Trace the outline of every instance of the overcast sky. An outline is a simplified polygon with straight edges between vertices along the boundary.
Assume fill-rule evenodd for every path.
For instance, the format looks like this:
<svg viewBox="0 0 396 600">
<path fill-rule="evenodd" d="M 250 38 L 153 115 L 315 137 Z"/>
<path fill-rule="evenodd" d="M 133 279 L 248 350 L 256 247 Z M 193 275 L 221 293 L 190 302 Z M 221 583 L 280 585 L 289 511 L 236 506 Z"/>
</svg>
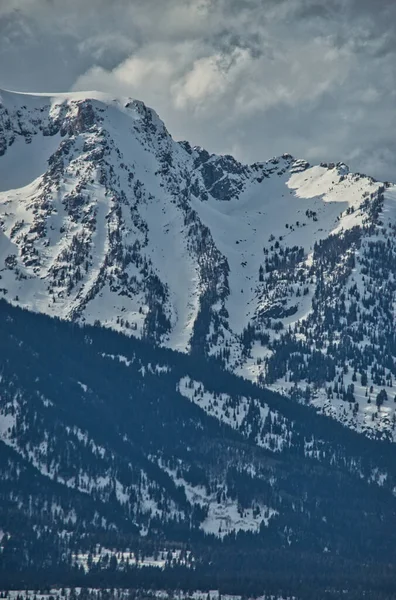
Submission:
<svg viewBox="0 0 396 600">
<path fill-rule="evenodd" d="M 213 152 L 231 153 L 243 161 L 262 160 L 286 152 L 313 162 L 342 160 L 354 169 L 383 179 L 396 180 L 396 0 L 28 0 L 0 0 L 0 87 L 22 91 L 102 90 L 138 98 L 157 110 L 176 139 L 186 139 Z"/>
</svg>

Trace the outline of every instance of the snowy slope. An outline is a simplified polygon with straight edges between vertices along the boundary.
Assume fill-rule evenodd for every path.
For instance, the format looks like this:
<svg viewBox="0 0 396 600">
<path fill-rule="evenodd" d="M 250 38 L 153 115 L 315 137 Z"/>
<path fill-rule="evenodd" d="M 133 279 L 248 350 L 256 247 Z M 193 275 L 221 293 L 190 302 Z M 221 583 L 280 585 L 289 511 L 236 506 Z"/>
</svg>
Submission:
<svg viewBox="0 0 396 600">
<path fill-rule="evenodd" d="M 203 149 L 174 141 L 155 112 L 139 101 L 92 92 L 49 96 L 0 92 L 0 296 L 25 308 L 83 322 L 98 323 L 184 351 L 193 350 L 213 355 L 234 371 L 313 404 L 356 429 L 393 437 L 394 409 L 389 402 L 376 406 L 377 393 L 390 386 L 395 367 L 392 334 L 395 304 L 392 268 L 396 189 L 350 171 L 344 164 L 312 166 L 287 154 L 263 163 L 244 166 L 231 157 L 211 155 Z M 382 241 L 388 250 L 388 266 L 384 271 L 379 268 Z M 386 334 L 385 351 L 377 336 Z M 385 301 L 376 296 L 385 285 Z M 374 345 L 376 349 L 364 353 L 362 348 Z M 381 322 L 381 332 L 372 321 Z M 356 382 L 356 392 L 347 387 Z M 363 385 L 357 385 L 363 371 Z"/>
</svg>

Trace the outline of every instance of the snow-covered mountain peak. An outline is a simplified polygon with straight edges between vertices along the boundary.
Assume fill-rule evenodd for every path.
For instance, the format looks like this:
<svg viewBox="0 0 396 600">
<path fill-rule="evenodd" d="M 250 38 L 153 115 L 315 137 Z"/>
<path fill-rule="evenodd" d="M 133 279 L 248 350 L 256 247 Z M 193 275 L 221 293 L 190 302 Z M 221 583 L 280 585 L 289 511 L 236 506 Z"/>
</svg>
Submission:
<svg viewBox="0 0 396 600">
<path fill-rule="evenodd" d="M 352 420 L 357 428 L 376 429 L 376 423 L 390 422 L 388 412 L 375 410 L 366 400 L 356 408 L 356 398 L 344 372 L 364 373 L 372 399 L 390 379 L 394 363 L 392 346 L 378 339 L 392 331 L 394 312 L 393 253 L 395 189 L 364 175 L 351 173 L 344 163 L 313 165 L 287 154 L 247 166 L 229 155 L 218 156 L 187 142 L 175 142 L 156 112 L 139 101 L 95 92 L 41 95 L 0 92 L 0 295 L 9 301 L 37 311 L 85 322 L 95 322 L 184 351 L 201 352 L 215 356 L 226 366 L 250 378 L 285 389 L 285 393 L 302 394 L 318 402 L 323 392 L 340 419 Z"/>
</svg>

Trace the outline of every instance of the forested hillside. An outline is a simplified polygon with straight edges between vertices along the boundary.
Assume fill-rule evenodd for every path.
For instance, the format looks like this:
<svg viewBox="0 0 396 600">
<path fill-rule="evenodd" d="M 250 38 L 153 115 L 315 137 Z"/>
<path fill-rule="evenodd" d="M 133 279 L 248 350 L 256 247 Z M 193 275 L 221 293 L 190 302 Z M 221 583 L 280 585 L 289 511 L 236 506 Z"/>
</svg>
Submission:
<svg viewBox="0 0 396 600">
<path fill-rule="evenodd" d="M 85 327 L 22 310 L 0 302 L 0 464 L 2 484 L 0 490 L 0 587 L 42 584 L 200 589 L 217 589 L 234 594 L 287 593 L 310 599 L 327 588 L 329 598 L 337 598 L 341 587 L 354 599 L 359 589 L 372 590 L 375 598 L 387 598 L 395 584 L 396 539 L 392 527 L 396 512 L 396 450 L 392 443 L 370 440 L 317 413 L 313 409 L 263 389 L 220 368 L 214 361 L 178 353 L 99 327 Z"/>
</svg>

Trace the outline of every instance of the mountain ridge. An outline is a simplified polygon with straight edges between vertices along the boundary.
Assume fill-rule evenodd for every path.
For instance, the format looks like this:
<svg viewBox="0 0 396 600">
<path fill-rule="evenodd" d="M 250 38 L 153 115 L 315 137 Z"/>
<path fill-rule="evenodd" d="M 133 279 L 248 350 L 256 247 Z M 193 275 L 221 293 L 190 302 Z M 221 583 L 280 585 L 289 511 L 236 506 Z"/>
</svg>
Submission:
<svg viewBox="0 0 396 600">
<path fill-rule="evenodd" d="M 365 434 L 394 439 L 395 411 L 390 402 L 392 379 L 396 374 L 392 328 L 395 289 L 392 275 L 395 187 L 352 172 L 342 163 L 312 166 L 287 154 L 266 162 L 243 165 L 229 155 L 217 156 L 186 142 L 175 142 L 156 113 L 139 101 L 97 93 L 90 99 L 85 92 L 55 95 L 28 95 L 5 92 L 0 94 L 0 289 L 4 298 L 29 309 L 82 322 L 97 323 L 177 349 L 216 357 L 226 368 L 308 403 Z M 381 259 L 385 247 L 388 266 L 384 269 Z M 373 324 L 373 312 L 381 326 Z"/>
</svg>

